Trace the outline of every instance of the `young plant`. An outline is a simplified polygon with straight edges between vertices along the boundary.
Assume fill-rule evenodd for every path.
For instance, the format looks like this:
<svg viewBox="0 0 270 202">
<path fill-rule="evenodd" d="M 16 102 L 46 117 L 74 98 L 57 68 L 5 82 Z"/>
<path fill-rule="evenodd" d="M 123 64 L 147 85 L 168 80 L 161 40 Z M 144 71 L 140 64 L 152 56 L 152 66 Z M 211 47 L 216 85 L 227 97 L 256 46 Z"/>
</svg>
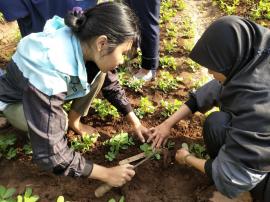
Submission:
<svg viewBox="0 0 270 202">
<path fill-rule="evenodd" d="M 176 70 L 177 66 L 177 64 L 175 58 L 171 56 L 163 56 L 165 57 L 161 57 L 159 61 L 161 68 L 165 69 L 166 68 L 173 68 L 171 69 Z"/>
<path fill-rule="evenodd" d="M 170 116 L 179 109 L 182 104 L 182 102 L 176 99 L 172 102 L 168 102 L 168 101 L 161 100 L 161 105 L 164 109 L 161 113 L 161 115 L 165 116 L 163 117 L 168 117 Z"/>
<path fill-rule="evenodd" d="M 13 197 L 13 196 L 16 191 L 16 189 L 14 188 L 5 188 L 4 186 L 0 185 L 0 201 L 3 202 L 16 202 L 15 198 L 14 200 Z"/>
<path fill-rule="evenodd" d="M 225 3 L 224 0 L 216 0 L 218 4 L 222 11 L 223 10 L 226 14 L 231 15 L 232 15 L 236 13 L 236 9 L 239 4 L 240 0 L 233 0 L 229 2 L 231 3 Z"/>
<path fill-rule="evenodd" d="M 2 156 L 6 158 L 7 159 L 11 159 L 15 157 L 16 157 L 17 153 L 17 149 L 11 146 L 14 146 L 16 141 L 16 136 L 14 134 L 8 135 L 10 134 L 6 135 L 8 134 L 1 136 L 0 137 L 0 157 Z"/>
<path fill-rule="evenodd" d="M 125 202 L 125 200 L 124 196 L 121 196 L 121 197 L 118 202 Z M 107 201 L 109 202 L 115 202 L 117 201 L 113 198 L 112 198 Z"/>
<path fill-rule="evenodd" d="M 176 39 L 175 38 L 173 39 L 168 40 L 164 39 L 163 41 L 164 49 L 164 51 L 168 53 L 172 53 L 176 51 L 177 43 Z"/>
<path fill-rule="evenodd" d="M 149 114 L 153 114 L 155 110 L 155 108 L 153 104 L 149 99 L 148 97 L 141 97 L 140 101 L 139 108 L 135 109 L 134 111 L 137 116 L 141 119 L 145 116 Z"/>
<path fill-rule="evenodd" d="M 185 9 L 186 8 L 186 4 L 184 0 L 177 0 L 176 2 L 176 6 L 177 10 L 181 11 Z"/>
<path fill-rule="evenodd" d="M 160 76 L 156 81 L 157 84 L 156 85 L 157 88 L 165 92 L 167 92 L 174 89 L 177 89 L 179 85 L 179 82 L 183 80 L 183 78 L 179 77 L 175 77 L 167 71 L 160 71 Z"/>
<path fill-rule="evenodd" d="M 127 149 L 130 146 L 135 144 L 133 140 L 133 138 L 128 136 L 128 133 L 122 131 L 121 133 L 117 134 L 110 139 L 104 142 L 105 145 L 109 146 L 109 151 L 105 156 L 106 159 L 110 161 L 112 161 L 116 158 L 119 153 L 119 152 L 122 148 L 123 150 Z"/>
<path fill-rule="evenodd" d="M 32 196 L 32 188 L 28 187 L 27 187 L 25 191 L 24 196 L 20 195 L 17 196 L 17 202 L 35 202 L 39 200 L 39 196 L 37 195 Z"/>
<path fill-rule="evenodd" d="M 193 79 L 192 77 L 193 84 L 192 88 L 196 90 L 197 89 L 204 85 L 206 83 L 210 80 L 210 77 L 206 75 L 202 75 L 199 79 Z"/>
<path fill-rule="evenodd" d="M 32 148 L 29 142 L 28 144 L 27 144 L 23 146 L 23 150 L 26 155 L 31 155 L 33 153 Z"/>
<path fill-rule="evenodd" d="M 196 144 L 198 143 L 193 143 L 189 145 L 187 143 L 183 143 L 182 146 L 182 148 L 184 148 L 190 152 L 190 153 L 199 158 L 207 159 L 208 157 L 205 146 L 204 145 Z"/>
<path fill-rule="evenodd" d="M 262 19 L 264 18 L 269 20 L 270 18 L 270 2 L 267 0 L 260 0 L 258 4 L 257 3 L 256 8 L 253 8 L 251 12 L 251 16 L 254 20 L 258 19 Z"/>
<path fill-rule="evenodd" d="M 65 200 L 63 196 L 59 196 L 58 195 L 57 202 L 65 202 Z"/>
<path fill-rule="evenodd" d="M 174 148 L 175 144 L 176 143 L 170 140 L 168 140 L 167 145 L 167 147 L 169 150 Z"/>
<path fill-rule="evenodd" d="M 195 72 L 200 69 L 200 65 L 192 60 L 191 59 L 187 59 L 185 62 L 187 65 L 189 69 L 191 69 L 192 72 Z"/>
<path fill-rule="evenodd" d="M 63 104 L 63 109 L 66 110 L 64 111 L 68 113 L 70 111 L 72 103 L 72 101 L 68 101 L 70 102 L 65 102 L 67 103 Z"/>
<path fill-rule="evenodd" d="M 119 118 L 120 116 L 116 108 L 112 105 L 106 100 L 102 100 L 102 99 L 95 98 L 92 103 L 93 107 L 97 113 L 98 113 L 101 118 L 101 119 L 105 120 L 106 117 L 111 116 L 114 118 Z"/>
<path fill-rule="evenodd" d="M 154 158 L 158 160 L 161 159 L 161 156 L 159 152 L 157 152 L 153 151 L 153 150 L 150 144 L 146 143 L 145 143 L 141 145 L 140 144 L 140 148 L 144 153 L 146 157 L 153 155 Z"/>
<path fill-rule="evenodd" d="M 192 19 L 190 17 L 186 17 L 182 22 L 182 31 L 183 37 L 188 38 L 194 38 L 195 36 L 196 31 L 193 21 L 192 23 Z"/>
<path fill-rule="evenodd" d="M 141 79 L 133 78 L 132 78 L 126 83 L 126 87 L 127 86 L 136 92 L 141 92 L 143 91 L 142 88 L 145 83 L 145 81 Z"/>
<path fill-rule="evenodd" d="M 83 134 L 81 138 L 74 138 L 71 142 L 71 146 L 74 150 L 83 152 L 83 153 L 91 150 L 94 146 L 97 141 L 97 140 L 100 135 L 98 133 L 94 133 L 92 134 Z"/>
<path fill-rule="evenodd" d="M 179 31 L 179 27 L 174 23 L 170 22 L 171 23 L 166 24 L 166 35 L 171 38 L 175 38 L 177 35 Z"/>
</svg>

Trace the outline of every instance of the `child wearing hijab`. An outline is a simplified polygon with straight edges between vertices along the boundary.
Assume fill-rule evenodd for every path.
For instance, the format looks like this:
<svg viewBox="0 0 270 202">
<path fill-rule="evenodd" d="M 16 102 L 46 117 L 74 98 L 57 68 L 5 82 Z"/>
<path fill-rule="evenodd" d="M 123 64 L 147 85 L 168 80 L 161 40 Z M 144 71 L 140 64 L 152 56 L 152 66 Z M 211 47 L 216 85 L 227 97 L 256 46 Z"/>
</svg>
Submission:
<svg viewBox="0 0 270 202">
<path fill-rule="evenodd" d="M 105 182 L 112 186 L 121 186 L 132 178 L 135 173 L 130 164 L 109 168 L 103 167 L 85 159 L 78 153 L 69 148 L 65 137 L 68 121 L 62 106 L 66 100 L 75 99 L 76 107 L 76 112 L 88 111 L 89 104 L 97 94 L 103 84 L 106 73 L 113 70 L 124 61 L 124 55 L 131 51 L 135 46 L 139 37 L 139 32 L 136 17 L 128 7 L 119 3 L 108 2 L 100 4 L 95 7 L 84 12 L 70 12 L 65 19 L 56 16 L 47 22 L 43 32 L 30 34 L 22 39 L 19 43 L 16 51 L 8 65 L 6 74 L 0 76 L 0 109 L 9 121 L 17 117 L 17 121 L 11 122 L 15 127 L 24 129 L 27 127 L 33 151 L 33 161 L 43 169 L 58 174 L 76 177 L 87 177 L 97 179 Z M 85 62 L 94 62 L 98 70 L 92 69 L 92 65 L 86 67 Z M 135 116 L 133 112 L 129 112 L 130 117 Z M 85 98 L 76 103 L 79 97 Z"/>
<path fill-rule="evenodd" d="M 169 135 L 172 126 L 182 119 L 197 111 L 204 113 L 214 106 L 220 106 L 220 112 L 215 112 L 209 115 L 206 120 L 203 127 L 203 135 L 207 150 L 210 156 L 210 160 L 199 159 L 190 154 L 187 150 L 183 149 L 178 150 L 175 157 L 177 162 L 190 165 L 207 174 L 221 193 L 230 198 L 234 198 L 243 192 L 251 191 L 252 197 L 260 201 L 270 202 L 270 90 L 270 67 L 269 63 L 270 57 L 270 30 L 246 19 L 235 16 L 228 16 L 221 18 L 210 25 L 196 44 L 190 54 L 190 58 L 201 65 L 207 68 L 209 72 L 215 79 L 206 84 L 192 94 L 189 100 L 174 114 L 162 123 L 153 129 L 153 134 L 148 141 L 153 140 L 153 145 L 158 147 L 165 142 Z"/>
</svg>

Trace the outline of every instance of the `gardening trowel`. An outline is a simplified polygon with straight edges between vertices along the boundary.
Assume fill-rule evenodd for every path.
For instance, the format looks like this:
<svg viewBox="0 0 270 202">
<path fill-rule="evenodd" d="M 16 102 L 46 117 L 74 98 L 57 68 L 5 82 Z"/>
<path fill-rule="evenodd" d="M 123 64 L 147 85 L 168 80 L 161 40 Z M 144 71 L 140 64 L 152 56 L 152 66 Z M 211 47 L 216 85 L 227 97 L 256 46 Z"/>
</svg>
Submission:
<svg viewBox="0 0 270 202">
<path fill-rule="evenodd" d="M 136 161 L 140 159 L 142 159 L 141 161 L 134 165 L 134 169 L 143 163 L 148 160 L 155 155 L 155 152 L 154 152 L 150 155 L 146 157 L 144 153 L 145 152 L 143 152 L 136 155 L 125 159 L 119 162 L 119 165 L 121 165 L 129 163 Z M 111 190 L 113 187 L 107 184 L 102 184 L 102 185 L 98 187 L 95 191 L 95 196 L 98 198 L 104 196 L 104 194 Z M 141 158 L 145 158 L 143 159 Z"/>
</svg>

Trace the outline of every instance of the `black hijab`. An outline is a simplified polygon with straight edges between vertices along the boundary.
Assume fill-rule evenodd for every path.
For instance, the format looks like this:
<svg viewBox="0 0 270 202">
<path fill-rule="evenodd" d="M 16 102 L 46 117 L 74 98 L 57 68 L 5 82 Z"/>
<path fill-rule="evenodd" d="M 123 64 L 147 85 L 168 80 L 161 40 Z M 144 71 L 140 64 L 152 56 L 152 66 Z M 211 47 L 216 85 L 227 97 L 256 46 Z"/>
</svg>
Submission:
<svg viewBox="0 0 270 202">
<path fill-rule="evenodd" d="M 213 23 L 204 33 L 193 49 L 190 55 L 190 58 L 205 67 L 214 71 L 224 74 L 228 78 L 227 81 L 248 64 L 252 60 L 254 59 L 254 51 L 259 51 L 259 44 L 263 37 L 264 29 L 253 22 L 243 18 L 236 16 L 227 16 L 221 18 Z"/>
<path fill-rule="evenodd" d="M 221 18 L 213 23 L 205 32 L 195 46 L 190 55 L 191 59 L 203 66 L 214 71 L 224 74 L 227 78 L 223 86 L 220 97 L 221 103 L 221 110 L 230 114 L 232 118 L 231 125 L 228 129 L 226 141 L 226 153 L 232 157 L 250 168 L 262 171 L 270 172 L 270 62 L 269 52 L 270 44 L 270 30 L 246 19 L 236 16 L 229 16 Z"/>
</svg>

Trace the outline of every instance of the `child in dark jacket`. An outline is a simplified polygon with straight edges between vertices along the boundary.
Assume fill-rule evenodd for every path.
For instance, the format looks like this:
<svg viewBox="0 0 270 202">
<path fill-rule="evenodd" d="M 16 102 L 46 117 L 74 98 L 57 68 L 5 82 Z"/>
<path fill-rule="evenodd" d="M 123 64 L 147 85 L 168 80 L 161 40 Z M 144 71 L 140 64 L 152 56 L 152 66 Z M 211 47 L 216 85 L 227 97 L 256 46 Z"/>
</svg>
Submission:
<svg viewBox="0 0 270 202">
<path fill-rule="evenodd" d="M 193 166 L 208 175 L 213 181 L 218 190 L 227 197 L 234 198 L 243 192 L 250 191 L 255 199 L 266 202 L 270 201 L 270 115 L 270 70 L 269 65 L 270 53 L 269 49 L 270 45 L 270 30 L 246 19 L 235 16 L 228 16 L 218 20 L 208 27 L 191 52 L 190 58 L 201 65 L 207 68 L 209 73 L 212 74 L 215 79 L 206 84 L 195 92 L 187 102 L 174 114 L 157 127 L 151 130 L 155 131 L 148 141 L 153 140 L 153 145 L 158 147 L 165 142 L 169 135 L 171 127 L 180 120 L 197 111 L 205 112 L 215 106 L 220 106 L 220 112 L 215 112 L 209 115 L 204 124 L 203 131 L 203 135 L 207 150 L 211 158 L 208 160 L 199 159 L 193 156 L 185 149 L 180 149 L 176 155 L 176 160 L 181 164 L 187 164 Z"/>
</svg>

